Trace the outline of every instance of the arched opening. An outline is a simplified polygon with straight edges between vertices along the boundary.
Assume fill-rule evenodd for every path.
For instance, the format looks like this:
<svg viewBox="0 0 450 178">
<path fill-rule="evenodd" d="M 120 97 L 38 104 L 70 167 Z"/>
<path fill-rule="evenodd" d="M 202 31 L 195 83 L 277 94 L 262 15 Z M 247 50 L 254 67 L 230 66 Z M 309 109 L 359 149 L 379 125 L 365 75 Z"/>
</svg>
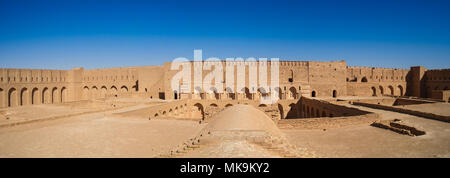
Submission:
<svg viewBox="0 0 450 178">
<path fill-rule="evenodd" d="M 365 77 L 364 76 L 361 80 L 361 82 L 368 82 L 367 78 Z"/>
<path fill-rule="evenodd" d="M 338 91 L 334 90 L 332 92 L 332 97 L 335 98 L 337 97 L 337 92 Z"/>
<path fill-rule="evenodd" d="M 289 90 L 290 94 L 291 95 L 289 95 L 291 99 L 297 99 L 297 92 L 295 87 L 291 87 Z"/>
<path fill-rule="evenodd" d="M 49 100 L 51 100 L 50 93 L 49 89 L 46 87 L 45 87 L 42 92 L 42 93 L 41 97 L 42 96 L 41 100 L 42 104 L 50 104 L 51 101 Z"/>
<path fill-rule="evenodd" d="M 89 89 L 86 85 L 85 87 L 83 87 L 82 95 L 82 99 L 84 100 L 88 100 L 90 98 L 89 93 Z"/>
<path fill-rule="evenodd" d="M 237 99 L 235 98 L 235 94 L 231 88 L 227 87 L 226 90 L 228 98 L 232 99 L 233 100 Z"/>
<path fill-rule="evenodd" d="M 399 93 L 400 91 L 399 96 L 403 96 L 404 91 L 403 93 L 403 87 L 400 85 L 398 85 L 399 91 Z"/>
<path fill-rule="evenodd" d="M 209 92 L 210 98 L 211 99 L 215 100 L 219 100 L 220 98 L 219 94 L 216 88 L 212 87 L 211 87 Z"/>
<path fill-rule="evenodd" d="M 38 98 L 39 100 L 38 93 L 39 93 L 38 88 L 34 88 L 32 89 L 31 98 L 31 104 L 37 104 L 39 103 Z"/>
<path fill-rule="evenodd" d="M 0 89 L 0 107 L 4 107 L 4 100 L 5 102 L 4 97 L 4 91 L 1 87 Z"/>
<path fill-rule="evenodd" d="M 226 107 L 234 106 L 231 104 L 227 104 L 227 105 L 224 106 Z"/>
<path fill-rule="evenodd" d="M 178 99 L 178 95 L 177 90 L 174 90 L 174 100 L 177 100 Z"/>
<path fill-rule="evenodd" d="M 192 114 L 193 118 L 201 118 L 199 119 L 204 120 L 205 116 L 204 109 L 203 105 L 199 103 L 195 103 L 197 104 L 194 104 L 193 111 L 191 114 Z"/>
<path fill-rule="evenodd" d="M 51 103 L 57 103 L 58 101 L 58 97 L 57 99 L 58 95 L 57 93 L 57 89 L 55 86 L 52 90 Z"/>
<path fill-rule="evenodd" d="M 297 107 L 295 103 L 291 103 L 289 106 L 290 108 L 286 116 L 286 119 L 297 118 L 299 117 L 299 115 Z"/>
<path fill-rule="evenodd" d="M 218 107 L 218 105 L 214 103 L 210 104 L 211 107 Z"/>
<path fill-rule="evenodd" d="M 62 87 L 61 91 L 60 102 L 62 103 L 67 101 L 67 91 L 66 87 Z"/>
<path fill-rule="evenodd" d="M 127 93 L 128 92 L 128 88 L 126 86 L 122 86 L 121 89 L 122 94 L 123 93 Z"/>
<path fill-rule="evenodd" d="M 27 88 L 22 88 L 21 92 L 20 93 L 20 105 L 27 105 L 28 103 L 28 92 Z"/>
<path fill-rule="evenodd" d="M 381 95 L 384 95 L 384 88 L 381 86 L 379 86 L 380 91 Z"/>
<path fill-rule="evenodd" d="M 283 108 L 281 104 L 278 104 L 278 107 L 280 115 L 280 119 L 284 119 L 284 112 Z"/>
<path fill-rule="evenodd" d="M 377 96 L 376 89 L 375 87 L 371 87 L 372 92 L 372 96 Z"/>
<path fill-rule="evenodd" d="M 313 90 L 311 93 L 311 97 L 316 97 L 316 91 Z"/>
<path fill-rule="evenodd" d="M 247 87 L 244 87 L 241 91 L 244 93 L 245 99 L 252 100 L 252 95 Z"/>
<path fill-rule="evenodd" d="M 257 107 L 267 107 L 267 105 L 263 104 L 261 104 Z"/>
<path fill-rule="evenodd" d="M 98 94 L 99 94 L 98 89 L 96 86 L 93 86 L 91 90 L 91 97 L 94 98 L 98 98 L 99 97 Z"/>
<path fill-rule="evenodd" d="M 394 89 L 390 84 L 388 87 L 390 95 L 394 96 Z"/>
<path fill-rule="evenodd" d="M 113 86 L 109 89 L 111 89 L 110 92 L 110 94 L 114 96 L 115 97 L 117 97 L 118 92 L 118 88 L 117 88 L 114 86 Z"/>
<path fill-rule="evenodd" d="M 106 98 L 107 92 L 107 87 L 106 86 L 102 86 L 100 92 L 101 97 L 100 95 L 101 98 Z"/>
<path fill-rule="evenodd" d="M 259 87 L 261 88 L 257 88 L 259 89 L 257 90 L 259 94 L 262 98 L 263 100 L 267 99 L 268 96 L 269 98 L 269 94 L 263 87 Z"/>
<path fill-rule="evenodd" d="M 17 92 L 15 88 L 10 88 L 8 92 L 8 107 L 13 107 L 18 106 L 17 97 Z"/>
</svg>

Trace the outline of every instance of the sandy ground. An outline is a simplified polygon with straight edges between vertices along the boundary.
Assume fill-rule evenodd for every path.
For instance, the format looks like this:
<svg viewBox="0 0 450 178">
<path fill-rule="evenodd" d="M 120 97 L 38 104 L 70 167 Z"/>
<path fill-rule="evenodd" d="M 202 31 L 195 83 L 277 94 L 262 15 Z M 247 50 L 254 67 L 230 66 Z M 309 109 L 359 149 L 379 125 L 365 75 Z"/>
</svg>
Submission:
<svg viewBox="0 0 450 178">
<path fill-rule="evenodd" d="M 203 126 L 194 121 L 164 120 L 153 120 L 110 118 L 104 117 L 104 113 L 97 113 L 52 121 L 48 121 L 23 125 L 0 129 L 0 157 L 153 157 L 162 152 L 191 137 L 199 132 Z"/>
<path fill-rule="evenodd" d="M 417 128 L 426 131 L 426 135 L 414 137 L 403 135 L 387 130 L 366 125 L 357 125 L 334 129 L 329 129 L 325 131 L 321 130 L 283 130 L 292 144 L 304 147 L 315 152 L 317 156 L 322 157 L 446 157 L 450 157 L 450 123 L 427 119 L 399 113 L 362 107 L 359 106 L 356 108 L 378 113 L 386 120 L 395 119 L 400 119 L 406 124 Z"/>
</svg>

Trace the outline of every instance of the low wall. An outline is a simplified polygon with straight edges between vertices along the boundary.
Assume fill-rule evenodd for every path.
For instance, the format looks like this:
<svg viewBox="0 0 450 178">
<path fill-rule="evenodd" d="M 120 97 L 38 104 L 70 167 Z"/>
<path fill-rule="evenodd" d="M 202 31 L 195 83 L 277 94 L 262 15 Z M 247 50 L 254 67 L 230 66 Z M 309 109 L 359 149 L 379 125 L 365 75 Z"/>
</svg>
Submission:
<svg viewBox="0 0 450 178">
<path fill-rule="evenodd" d="M 375 121 L 380 120 L 380 115 L 373 113 L 362 115 L 357 116 L 343 117 L 332 117 L 334 118 L 328 117 L 317 118 L 295 119 L 286 119 L 278 121 L 278 127 L 281 129 L 303 129 L 308 130 L 319 129 L 323 129 L 338 128 L 346 126 L 353 125 L 365 124 L 369 125 Z"/>
<path fill-rule="evenodd" d="M 374 104 L 359 102 L 354 102 L 351 104 L 356 105 L 363 106 L 372 108 L 386 110 L 391 111 L 408 114 L 421 117 L 437 120 L 446 122 L 450 122 L 450 116 L 444 116 L 431 113 L 429 113 L 402 108 L 397 107 L 393 106 L 389 106 Z"/>
</svg>

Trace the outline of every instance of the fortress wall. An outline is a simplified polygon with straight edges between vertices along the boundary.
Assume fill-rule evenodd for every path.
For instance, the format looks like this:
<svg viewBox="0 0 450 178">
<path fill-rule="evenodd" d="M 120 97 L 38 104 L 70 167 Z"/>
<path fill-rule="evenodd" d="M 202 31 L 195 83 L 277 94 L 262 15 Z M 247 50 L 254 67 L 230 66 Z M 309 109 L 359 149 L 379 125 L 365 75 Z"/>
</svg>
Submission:
<svg viewBox="0 0 450 178">
<path fill-rule="evenodd" d="M 385 95 L 398 96 L 402 96 L 406 94 L 408 89 L 407 86 L 407 79 L 409 74 L 409 70 L 405 69 L 378 68 L 369 67 L 347 67 L 347 75 L 346 79 L 347 83 L 347 94 L 351 96 L 380 96 Z"/>
<path fill-rule="evenodd" d="M 339 96 L 343 96 L 347 95 L 347 90 L 345 81 L 346 73 L 346 61 L 319 62 L 311 61 L 309 63 L 309 78 L 310 92 L 315 94 L 318 97 L 333 97 L 333 91 L 335 91 L 335 97 Z"/>
<path fill-rule="evenodd" d="M 0 107 L 12 107 L 24 105 L 37 104 L 59 103 L 68 100 L 67 96 L 69 91 L 67 87 L 68 73 L 67 71 L 59 70 L 50 70 L 28 69 L 0 69 Z"/>
<path fill-rule="evenodd" d="M 444 96 L 446 91 L 450 90 L 450 69 L 443 69 L 439 70 L 426 70 L 423 77 L 422 84 L 422 89 L 425 96 L 425 97 L 444 100 L 448 100 L 448 97 Z"/>
<path fill-rule="evenodd" d="M 214 79 L 212 83 L 224 84 L 224 88 L 207 88 L 194 86 L 194 77 L 195 73 L 194 66 L 206 63 L 191 62 L 191 76 L 185 76 L 188 80 L 184 81 L 178 89 L 171 89 L 172 78 L 179 71 L 170 69 L 172 63 L 168 62 L 161 66 L 146 66 L 85 70 L 81 68 L 66 70 L 0 69 L 0 107 L 17 106 L 21 105 L 42 103 L 47 104 L 62 102 L 104 98 L 109 97 L 143 97 L 167 99 L 198 99 L 243 100 L 257 100 L 266 92 L 273 92 L 280 93 L 280 100 L 297 99 L 301 96 L 322 97 L 357 96 L 374 96 L 389 95 L 396 96 L 411 95 L 415 96 L 426 93 L 422 96 L 432 97 L 432 90 L 447 90 L 450 85 L 449 73 L 450 69 L 436 70 L 427 70 L 422 67 L 411 67 L 411 70 L 401 69 L 363 67 L 348 67 L 345 61 L 332 61 L 328 62 L 310 61 L 281 61 L 277 63 L 268 62 L 264 67 L 258 62 L 251 61 L 226 63 L 222 60 L 223 79 Z M 279 69 L 278 88 L 269 86 L 277 80 L 271 78 L 271 65 L 278 65 Z M 263 67 L 267 68 L 267 88 L 257 88 L 260 84 L 259 78 Z M 250 79 L 249 75 L 251 71 L 249 66 L 256 66 L 256 78 Z M 244 75 L 237 76 L 238 66 L 246 67 Z M 212 70 L 203 70 L 201 75 L 203 80 L 210 74 Z M 230 66 L 233 70 L 233 79 L 228 79 L 229 75 L 226 70 Z M 246 85 L 238 89 L 237 81 L 243 79 Z M 190 86 L 190 93 L 180 93 L 180 89 Z M 226 88 L 229 83 L 235 83 L 234 88 Z M 226 90 L 233 92 L 228 94 Z"/>
</svg>

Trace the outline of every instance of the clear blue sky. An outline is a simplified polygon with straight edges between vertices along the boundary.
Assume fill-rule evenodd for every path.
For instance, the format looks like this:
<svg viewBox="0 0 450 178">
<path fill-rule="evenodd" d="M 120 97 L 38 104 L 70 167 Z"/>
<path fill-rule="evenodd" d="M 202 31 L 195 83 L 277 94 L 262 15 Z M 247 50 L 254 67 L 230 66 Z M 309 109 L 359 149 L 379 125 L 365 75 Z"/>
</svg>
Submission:
<svg viewBox="0 0 450 178">
<path fill-rule="evenodd" d="M 60 0 L 45 1 L 37 0 L 0 0 L 0 68 L 23 68 L 68 69 L 75 67 L 96 68 L 148 65 L 160 65 L 177 57 L 185 57 L 193 59 L 193 49 L 203 49 L 203 58 L 214 57 L 224 58 L 229 57 L 278 57 L 283 60 L 346 60 L 349 66 L 364 66 L 406 68 L 416 65 L 422 65 L 428 68 L 450 68 L 450 0 L 444 0 L 391 0 L 387 1 L 375 0 L 366 0 L 352 1 L 348 0 L 280 1 L 245 0 L 175 1 L 82 1 Z"/>
</svg>

